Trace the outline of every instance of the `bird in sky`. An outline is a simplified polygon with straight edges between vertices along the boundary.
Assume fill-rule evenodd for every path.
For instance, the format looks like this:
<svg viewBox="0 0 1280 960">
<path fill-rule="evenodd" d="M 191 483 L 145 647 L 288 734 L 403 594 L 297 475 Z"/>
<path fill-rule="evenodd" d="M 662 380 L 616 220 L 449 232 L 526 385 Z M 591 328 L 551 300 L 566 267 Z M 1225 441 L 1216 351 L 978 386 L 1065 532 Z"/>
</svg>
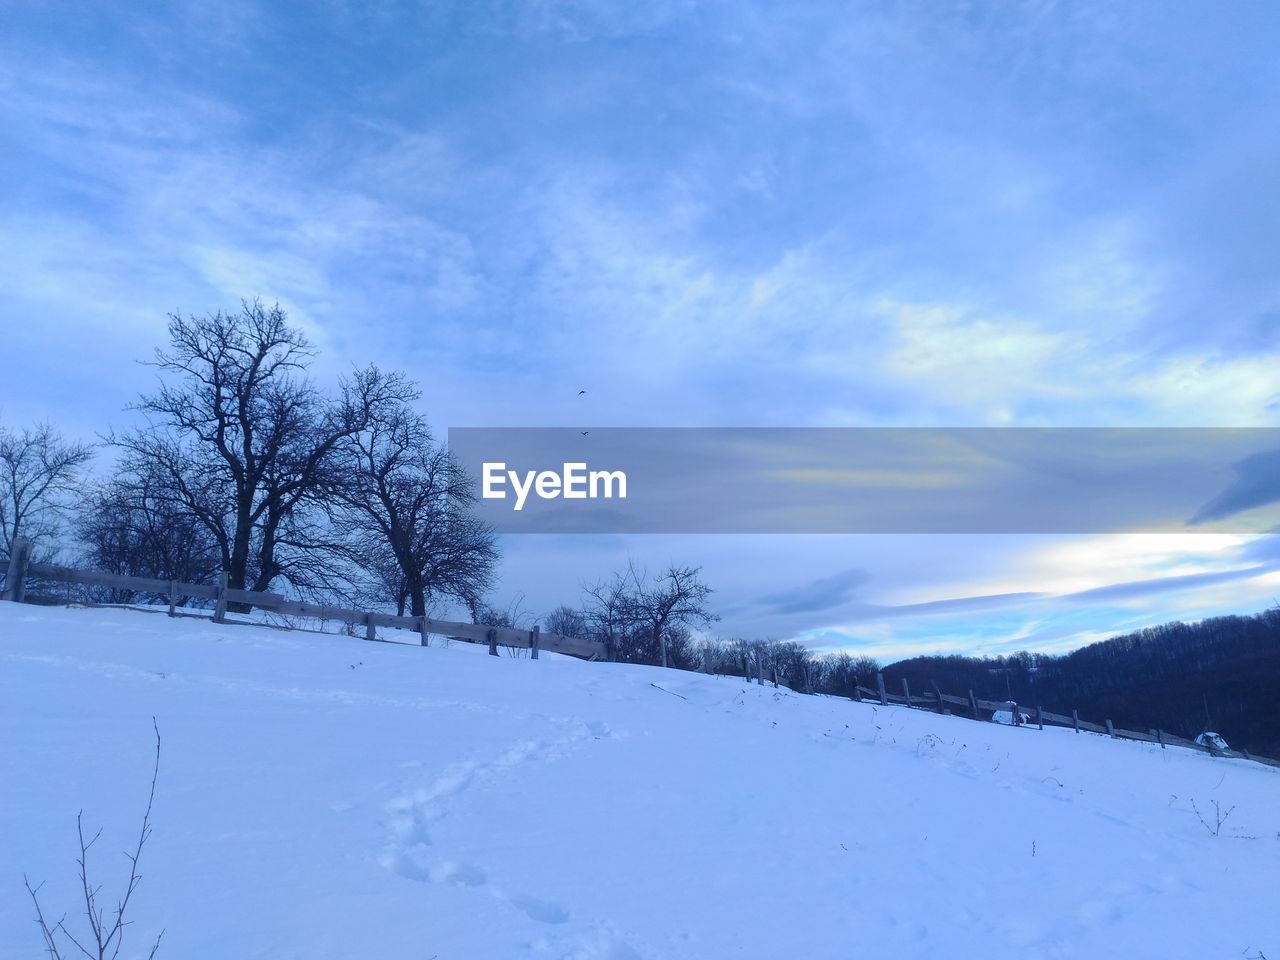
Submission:
<svg viewBox="0 0 1280 960">
<path fill-rule="evenodd" d="M 586 394 L 588 392 L 584 389 L 580 389 L 578 392 L 578 396 L 581 396 Z"/>
</svg>

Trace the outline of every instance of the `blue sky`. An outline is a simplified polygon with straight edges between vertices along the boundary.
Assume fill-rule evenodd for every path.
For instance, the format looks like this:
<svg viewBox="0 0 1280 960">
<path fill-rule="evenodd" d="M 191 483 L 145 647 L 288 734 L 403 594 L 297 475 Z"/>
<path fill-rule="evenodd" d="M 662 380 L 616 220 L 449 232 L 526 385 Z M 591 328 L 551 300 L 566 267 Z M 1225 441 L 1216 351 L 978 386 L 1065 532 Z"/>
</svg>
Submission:
<svg viewBox="0 0 1280 960">
<path fill-rule="evenodd" d="M 5 319 L 0 406 L 8 423 L 50 417 L 81 436 L 126 422 L 122 408 L 150 378 L 135 362 L 161 340 L 166 311 L 204 312 L 256 295 L 281 301 L 322 349 L 321 380 L 367 360 L 405 369 L 424 383 L 425 409 L 439 428 L 468 425 L 836 426 L 840 425 L 1273 426 L 1280 422 L 1280 177 L 1280 9 L 1269 3 L 799 3 L 252 3 L 9 4 L 4 15 L 0 171 L 0 311 Z M 1280 593 L 1275 552 L 1244 536 L 524 538 L 508 543 L 501 598 L 522 591 L 535 612 L 576 594 L 578 581 L 623 560 L 704 562 L 730 633 L 808 636 L 889 656 L 914 649 L 1061 648 L 1139 624 L 1266 606 Z"/>
</svg>

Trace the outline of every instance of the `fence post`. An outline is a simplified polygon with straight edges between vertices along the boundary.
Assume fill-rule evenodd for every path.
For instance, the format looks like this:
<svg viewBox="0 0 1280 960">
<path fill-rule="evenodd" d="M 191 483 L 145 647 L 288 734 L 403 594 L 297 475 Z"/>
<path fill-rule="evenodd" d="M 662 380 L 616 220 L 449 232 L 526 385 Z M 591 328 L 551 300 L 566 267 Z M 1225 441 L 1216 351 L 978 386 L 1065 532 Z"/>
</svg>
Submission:
<svg viewBox="0 0 1280 960">
<path fill-rule="evenodd" d="M 33 545 L 30 540 L 20 538 L 13 541 L 7 568 L 3 599 L 11 600 L 15 602 L 23 602 L 25 595 L 25 581 Z"/>
<path fill-rule="evenodd" d="M 853 679 L 852 694 L 851 698 L 861 703 L 862 698 L 860 688 L 859 678 L 856 675 Z"/>
<path fill-rule="evenodd" d="M 1072 712 L 1073 726 L 1076 733 L 1080 733 L 1080 724 L 1077 709 L 1073 708 Z"/>
<path fill-rule="evenodd" d="M 486 634 L 489 644 L 489 655 L 497 657 L 498 655 L 496 640 L 496 629 L 490 628 Z"/>
<path fill-rule="evenodd" d="M 225 571 L 220 574 L 218 589 L 218 595 L 216 600 L 213 618 L 213 622 L 217 623 L 221 623 L 225 622 L 225 618 L 227 606 L 226 592 L 228 588 L 228 575 Z"/>
<path fill-rule="evenodd" d="M 973 715 L 973 719 L 978 720 L 980 719 L 979 711 L 973 691 L 971 688 L 968 692 L 969 701 Z"/>
<path fill-rule="evenodd" d="M 1115 733 L 1112 721 L 1109 719 L 1105 719 L 1105 724 L 1108 736 L 1115 737 Z"/>
<path fill-rule="evenodd" d="M 772 684 L 775 689 L 778 687 L 778 678 L 777 667 L 773 666 L 771 669 L 771 676 Z"/>
<path fill-rule="evenodd" d="M 168 616 L 172 617 L 176 616 L 177 585 L 177 581 L 170 580 L 168 593 L 169 595 Z"/>
<path fill-rule="evenodd" d="M 903 693 L 905 698 L 907 707 L 911 708 L 913 705 L 907 678 L 903 676 L 902 683 Z"/>
<path fill-rule="evenodd" d="M 1156 736 L 1158 742 L 1162 749 L 1164 749 L 1165 745 L 1162 731 L 1157 728 L 1151 728 L 1150 733 Z"/>
<path fill-rule="evenodd" d="M 762 658 L 757 654 L 756 660 L 758 685 L 762 686 L 764 685 L 763 662 Z"/>
<path fill-rule="evenodd" d="M 943 696 L 936 681 L 931 681 L 934 692 L 937 699 L 937 710 L 939 714 L 945 713 Z"/>
<path fill-rule="evenodd" d="M 704 646 L 702 667 L 705 674 L 712 674 L 712 653 L 710 645 L 708 644 Z"/>
<path fill-rule="evenodd" d="M 28 575 L 31 558 L 34 551 L 34 541 L 24 539 L 23 541 L 17 577 L 14 584 L 15 598 L 16 602 L 25 602 L 26 579 Z"/>
<path fill-rule="evenodd" d="M 531 659 L 539 659 L 540 626 L 535 624 L 530 633 Z"/>
<path fill-rule="evenodd" d="M 1017 726 L 1021 726 L 1020 713 L 1020 709 L 1016 701 L 1010 701 L 1012 725 Z"/>
<path fill-rule="evenodd" d="M 883 673 L 878 671 L 877 676 L 878 689 L 881 705 L 887 705 L 888 703 Z"/>
<path fill-rule="evenodd" d="M 418 628 L 420 636 L 420 646 L 429 646 L 429 637 L 427 627 L 427 617 L 424 616 L 419 619 Z"/>
<path fill-rule="evenodd" d="M 377 640 L 373 612 L 369 612 L 364 615 L 365 631 L 365 639 L 371 641 Z"/>
<path fill-rule="evenodd" d="M 1038 726 L 1040 730 L 1044 730 L 1043 713 L 1042 706 L 1038 705 L 1036 709 L 1036 714 Z"/>
<path fill-rule="evenodd" d="M 807 695 L 812 695 L 813 693 L 811 669 L 807 661 L 804 668 L 805 691 Z"/>
</svg>

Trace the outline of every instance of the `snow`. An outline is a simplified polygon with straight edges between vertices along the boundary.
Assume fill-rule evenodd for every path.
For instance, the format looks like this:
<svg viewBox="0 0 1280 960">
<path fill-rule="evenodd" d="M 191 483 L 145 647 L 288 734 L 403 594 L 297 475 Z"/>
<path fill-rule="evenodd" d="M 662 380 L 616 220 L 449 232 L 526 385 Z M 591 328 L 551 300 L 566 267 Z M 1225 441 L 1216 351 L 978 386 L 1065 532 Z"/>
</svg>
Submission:
<svg viewBox="0 0 1280 960">
<path fill-rule="evenodd" d="M 147 798 L 154 714 L 164 739 L 153 825 L 123 957 L 138 955 L 163 926 L 162 958 L 408 958 L 638 960 L 975 956 L 1225 958 L 1280 956 L 1280 771 L 1244 761 L 1054 729 L 1043 731 L 789 693 L 729 679 L 636 666 L 491 656 L 473 645 L 404 646 L 119 610 L 73 610 L 0 604 L 0 759 L 7 774 L 0 792 L 0 956 L 22 960 L 44 957 L 21 875 L 43 881 L 46 910 L 75 912 L 75 813 L 106 830 L 92 861 L 111 893 L 127 873 L 123 856 Z M 1213 803 L 1234 810 L 1214 838 L 1192 808 L 1213 819 Z"/>
<path fill-rule="evenodd" d="M 1198 735 L 1195 739 L 1195 743 L 1208 747 L 1213 751 L 1227 752 L 1230 748 L 1228 744 L 1224 738 L 1216 732 L 1207 731 Z"/>
<path fill-rule="evenodd" d="M 1010 725 L 1014 725 L 1014 717 L 1012 709 L 995 710 L 991 718 L 992 722 L 999 724 Z M 1018 720 L 1019 724 L 1028 724 L 1032 722 L 1031 716 L 1027 713 L 1023 711 L 1019 711 Z"/>
</svg>

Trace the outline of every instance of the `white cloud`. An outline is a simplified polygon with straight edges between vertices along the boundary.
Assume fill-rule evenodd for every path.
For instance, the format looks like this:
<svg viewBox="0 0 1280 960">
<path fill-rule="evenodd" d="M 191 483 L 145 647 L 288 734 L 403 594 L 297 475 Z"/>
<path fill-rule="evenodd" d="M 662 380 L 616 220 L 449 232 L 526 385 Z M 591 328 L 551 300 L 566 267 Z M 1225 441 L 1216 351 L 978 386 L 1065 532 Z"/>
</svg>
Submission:
<svg viewBox="0 0 1280 960">
<path fill-rule="evenodd" d="M 1124 385 L 1125 390 L 1144 401 L 1151 409 L 1161 411 L 1170 422 L 1188 425 L 1221 426 L 1272 426 L 1280 422 L 1280 387 L 1275 374 L 1280 367 L 1280 351 L 1262 355 L 1223 358 L 1187 355 L 1172 358 L 1147 370 L 1134 371 Z"/>
<path fill-rule="evenodd" d="M 1008 557 L 1004 574 L 954 584 L 957 596 L 978 596 L 1029 591 L 1057 595 L 1076 593 L 1116 584 L 1240 568 L 1240 552 L 1254 537 L 1231 534 L 1149 534 L 1133 533 L 1054 538 L 1039 542 Z"/>
</svg>

